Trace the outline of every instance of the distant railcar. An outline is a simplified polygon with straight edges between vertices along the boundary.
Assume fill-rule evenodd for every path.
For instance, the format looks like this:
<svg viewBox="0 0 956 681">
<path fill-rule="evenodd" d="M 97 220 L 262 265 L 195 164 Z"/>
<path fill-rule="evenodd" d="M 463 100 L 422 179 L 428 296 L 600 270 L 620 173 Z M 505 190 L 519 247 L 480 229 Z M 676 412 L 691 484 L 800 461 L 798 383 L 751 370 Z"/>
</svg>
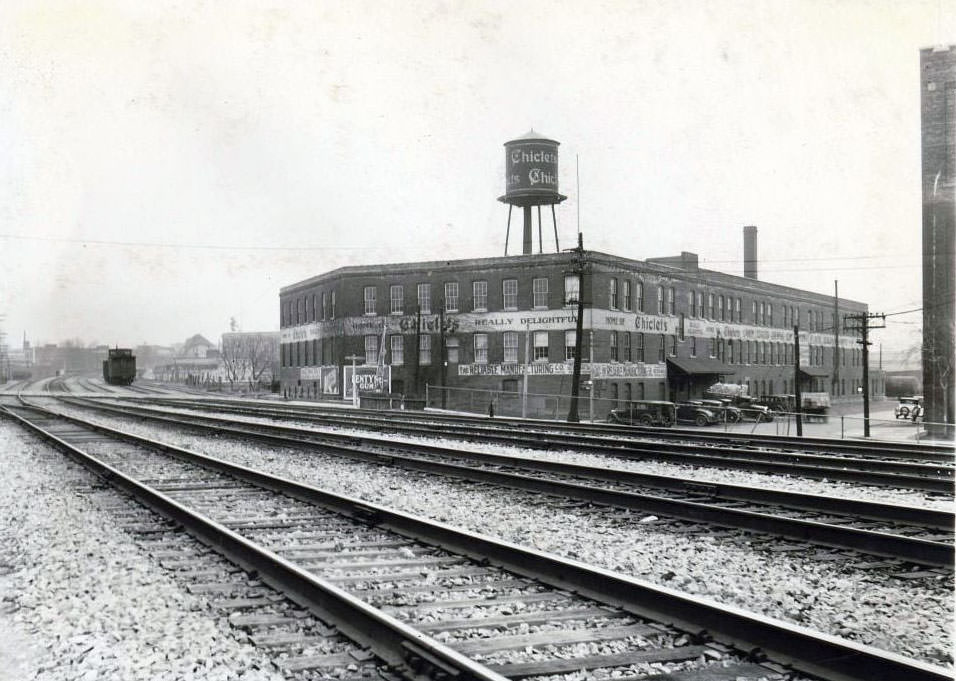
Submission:
<svg viewBox="0 0 956 681">
<path fill-rule="evenodd" d="M 131 349 L 124 349 L 117 348 L 108 350 L 108 359 L 103 361 L 103 376 L 106 383 L 113 385 L 130 385 L 134 380 L 136 373 L 135 357 Z"/>
</svg>

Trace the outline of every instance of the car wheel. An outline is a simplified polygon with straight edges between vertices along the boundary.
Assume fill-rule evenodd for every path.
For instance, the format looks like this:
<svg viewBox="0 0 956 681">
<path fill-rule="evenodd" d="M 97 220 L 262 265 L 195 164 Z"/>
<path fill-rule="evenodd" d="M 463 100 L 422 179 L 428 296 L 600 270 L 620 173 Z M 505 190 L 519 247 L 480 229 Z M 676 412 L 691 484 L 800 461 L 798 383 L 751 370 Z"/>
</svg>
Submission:
<svg viewBox="0 0 956 681">
<path fill-rule="evenodd" d="M 904 407 L 903 407 L 899 409 L 898 417 L 897 418 L 903 417 L 904 419 L 908 417 L 909 412 L 908 408 Z"/>
<path fill-rule="evenodd" d="M 706 416 L 702 414 L 698 414 L 695 418 L 695 424 L 698 426 L 705 426 L 708 424 L 708 420 Z"/>
<path fill-rule="evenodd" d="M 731 413 L 727 415 L 727 421 L 731 423 L 738 423 L 741 419 L 740 415 L 739 415 L 735 413 Z"/>
<path fill-rule="evenodd" d="M 653 418 L 649 414 L 645 414 L 640 417 L 638 421 L 639 425 L 646 426 L 653 426 Z"/>
</svg>

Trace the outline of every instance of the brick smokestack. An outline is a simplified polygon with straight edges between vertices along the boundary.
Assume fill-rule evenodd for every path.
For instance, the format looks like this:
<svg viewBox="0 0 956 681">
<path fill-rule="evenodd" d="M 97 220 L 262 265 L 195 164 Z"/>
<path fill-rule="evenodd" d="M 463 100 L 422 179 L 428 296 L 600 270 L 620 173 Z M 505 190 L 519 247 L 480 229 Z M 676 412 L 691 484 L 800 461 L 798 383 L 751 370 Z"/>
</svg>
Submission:
<svg viewBox="0 0 956 681">
<path fill-rule="evenodd" d="M 744 277 L 756 280 L 757 278 L 757 226 L 743 226 L 744 246 Z"/>
</svg>

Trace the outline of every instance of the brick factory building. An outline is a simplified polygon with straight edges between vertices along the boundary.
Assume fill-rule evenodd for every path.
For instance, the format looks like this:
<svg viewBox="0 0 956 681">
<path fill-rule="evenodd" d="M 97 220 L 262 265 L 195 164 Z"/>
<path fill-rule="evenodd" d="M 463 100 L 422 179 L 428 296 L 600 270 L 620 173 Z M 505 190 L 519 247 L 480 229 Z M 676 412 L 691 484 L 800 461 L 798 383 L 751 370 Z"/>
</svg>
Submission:
<svg viewBox="0 0 956 681">
<path fill-rule="evenodd" d="M 286 396 L 305 398 L 349 398 L 354 356 L 361 390 L 416 395 L 445 387 L 461 401 L 466 389 L 519 392 L 527 374 L 529 394 L 553 396 L 570 395 L 578 295 L 583 295 L 582 379 L 591 383 L 594 398 L 601 398 L 603 414 L 614 403 L 643 399 L 680 400 L 697 397 L 716 382 L 742 384 L 755 396 L 794 393 L 794 325 L 800 325 L 801 389 L 830 392 L 835 398 L 857 395 L 862 385 L 861 353 L 855 336 L 835 335 L 835 318 L 867 311 L 865 304 L 757 280 L 756 228 L 745 229 L 746 277 L 699 268 L 695 253 L 639 261 L 593 251 L 533 254 L 462 260 L 344 267 L 280 289 L 281 346 L 280 386 Z M 883 394 L 878 379 L 871 386 L 872 394 Z"/>
</svg>

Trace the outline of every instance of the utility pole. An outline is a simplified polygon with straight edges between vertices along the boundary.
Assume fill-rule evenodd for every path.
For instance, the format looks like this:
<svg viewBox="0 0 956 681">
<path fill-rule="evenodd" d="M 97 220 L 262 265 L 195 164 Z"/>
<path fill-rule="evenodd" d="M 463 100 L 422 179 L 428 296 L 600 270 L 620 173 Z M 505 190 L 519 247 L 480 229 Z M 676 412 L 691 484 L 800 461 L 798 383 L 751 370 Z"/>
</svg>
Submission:
<svg viewBox="0 0 956 681">
<path fill-rule="evenodd" d="M 834 342 L 833 367 L 834 365 L 832 391 L 836 395 L 840 380 L 840 327 L 838 288 L 838 280 L 834 280 L 834 307 L 833 322 Z"/>
<path fill-rule="evenodd" d="M 441 365 L 440 369 L 441 383 L 441 403 L 442 409 L 447 409 L 447 358 L 445 328 L 444 313 L 444 297 L 439 300 L 439 320 L 440 342 L 440 359 Z"/>
<path fill-rule="evenodd" d="M 570 250 L 575 254 L 574 271 L 578 276 L 578 291 L 575 344 L 575 353 L 573 367 L 571 390 L 571 403 L 567 419 L 569 423 L 579 422 L 579 399 L 583 336 L 583 329 L 584 291 L 583 274 L 587 267 L 583 245 L 583 235 L 579 230 L 578 235 L 578 244 L 576 248 Z M 593 375 L 592 377 L 592 391 L 593 389 Z"/>
<path fill-rule="evenodd" d="M 414 369 L 413 378 L 413 394 L 417 397 L 419 396 L 420 374 L 420 356 L 421 334 L 421 307 L 419 304 L 417 307 L 415 333 Z"/>
<path fill-rule="evenodd" d="M 844 316 L 844 326 L 849 330 L 859 331 L 862 337 L 856 342 L 862 345 L 863 379 L 864 433 L 864 437 L 870 437 L 869 408 L 869 386 L 868 347 L 871 343 L 869 339 L 869 330 L 885 328 L 885 314 L 879 313 L 860 313 L 860 314 Z M 883 325 L 877 326 L 871 325 L 871 320 L 880 319 Z"/>
<path fill-rule="evenodd" d="M 793 326 L 794 342 L 794 384 L 795 406 L 797 437 L 802 437 L 802 397 L 800 383 L 800 353 L 799 330 L 799 324 Z"/>
<path fill-rule="evenodd" d="M 358 384 L 356 372 L 356 361 L 360 360 L 364 362 L 366 358 L 363 356 L 358 356 L 353 354 L 345 357 L 346 360 L 350 360 L 352 364 L 351 386 L 352 390 L 352 400 L 353 406 L 357 408 L 359 404 L 358 392 L 357 388 Z"/>
</svg>

